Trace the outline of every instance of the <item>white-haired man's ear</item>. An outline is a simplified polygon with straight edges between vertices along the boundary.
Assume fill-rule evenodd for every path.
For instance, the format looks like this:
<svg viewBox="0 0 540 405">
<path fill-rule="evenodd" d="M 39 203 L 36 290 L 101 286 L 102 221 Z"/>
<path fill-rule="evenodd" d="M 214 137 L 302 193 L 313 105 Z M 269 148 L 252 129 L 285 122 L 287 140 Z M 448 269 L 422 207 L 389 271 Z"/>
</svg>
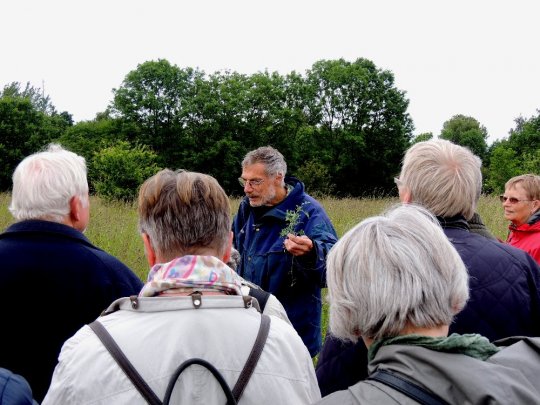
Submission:
<svg viewBox="0 0 540 405">
<path fill-rule="evenodd" d="M 70 210 L 69 214 L 63 223 L 74 228 L 81 232 L 85 231 L 88 225 L 89 219 L 89 200 L 85 201 L 81 200 L 79 196 L 74 196 L 70 199 L 69 206 Z"/>
</svg>

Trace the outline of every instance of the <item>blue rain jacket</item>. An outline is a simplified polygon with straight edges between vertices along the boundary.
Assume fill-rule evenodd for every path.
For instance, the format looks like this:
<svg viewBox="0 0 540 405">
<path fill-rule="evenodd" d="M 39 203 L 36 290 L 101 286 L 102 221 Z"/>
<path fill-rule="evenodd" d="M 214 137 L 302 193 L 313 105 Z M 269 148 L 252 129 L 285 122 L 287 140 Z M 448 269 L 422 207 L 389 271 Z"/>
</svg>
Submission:
<svg viewBox="0 0 540 405">
<path fill-rule="evenodd" d="M 258 285 L 263 289 L 275 295 L 283 305 L 291 322 L 299 334 L 312 356 L 317 354 L 321 346 L 321 288 L 326 287 L 326 255 L 337 240 L 336 232 L 328 216 L 319 202 L 304 192 L 304 184 L 292 177 L 287 177 L 284 181 L 294 187 L 286 198 L 267 212 L 255 223 L 252 209 L 246 196 L 241 203 L 238 212 L 233 221 L 234 247 L 241 253 L 241 260 L 237 270 L 242 277 Z M 302 232 L 312 240 L 314 247 L 311 252 L 303 256 L 294 257 L 284 249 L 284 237 L 280 236 L 281 231 L 287 227 L 286 212 L 296 210 L 297 206 L 302 206 L 299 220 L 295 228 L 296 233 Z"/>
</svg>

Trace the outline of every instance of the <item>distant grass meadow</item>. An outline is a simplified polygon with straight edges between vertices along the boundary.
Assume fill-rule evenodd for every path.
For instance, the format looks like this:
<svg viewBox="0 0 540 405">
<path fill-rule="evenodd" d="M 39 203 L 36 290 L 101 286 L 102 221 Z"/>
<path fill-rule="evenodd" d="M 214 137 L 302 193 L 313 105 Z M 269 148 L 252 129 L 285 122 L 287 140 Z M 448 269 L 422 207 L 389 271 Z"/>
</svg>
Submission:
<svg viewBox="0 0 540 405">
<path fill-rule="evenodd" d="M 137 230 L 137 216 L 135 204 L 117 203 L 106 203 L 98 197 L 91 197 L 91 208 L 90 221 L 86 235 L 95 245 L 117 257 L 129 267 L 144 281 L 148 271 L 148 267 L 144 254 L 142 242 Z M 377 198 L 351 199 L 322 198 L 318 201 L 323 205 L 334 225 L 339 237 L 365 218 L 378 214 L 398 202 L 398 198 Z M 478 211 L 487 227 L 496 237 L 502 240 L 506 239 L 508 222 L 504 218 L 501 204 L 496 196 L 483 196 L 480 201 Z M 10 195 L 6 193 L 0 193 L 0 226 L 3 231 L 13 220 L 8 210 Z M 231 212 L 235 213 L 239 203 L 240 199 L 231 199 Z M 327 329 L 327 306 L 324 304 L 323 323 L 323 330 Z"/>
</svg>

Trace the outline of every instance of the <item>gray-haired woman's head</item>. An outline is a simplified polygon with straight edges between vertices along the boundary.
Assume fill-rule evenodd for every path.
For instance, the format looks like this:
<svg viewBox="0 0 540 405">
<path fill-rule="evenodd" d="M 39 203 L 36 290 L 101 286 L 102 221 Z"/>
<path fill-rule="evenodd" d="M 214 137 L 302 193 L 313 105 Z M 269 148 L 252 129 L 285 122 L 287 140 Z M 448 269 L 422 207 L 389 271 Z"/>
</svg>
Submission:
<svg viewBox="0 0 540 405">
<path fill-rule="evenodd" d="M 328 297 L 330 304 L 330 329 L 335 336 L 356 342 L 361 335 L 374 339 L 398 335 L 409 324 L 416 327 L 429 328 L 450 324 L 454 315 L 464 307 L 469 295 L 467 270 L 459 255 L 447 238 L 433 215 L 423 208 L 410 204 L 395 206 L 383 215 L 366 219 L 345 234 L 330 251 L 327 261 Z"/>
</svg>

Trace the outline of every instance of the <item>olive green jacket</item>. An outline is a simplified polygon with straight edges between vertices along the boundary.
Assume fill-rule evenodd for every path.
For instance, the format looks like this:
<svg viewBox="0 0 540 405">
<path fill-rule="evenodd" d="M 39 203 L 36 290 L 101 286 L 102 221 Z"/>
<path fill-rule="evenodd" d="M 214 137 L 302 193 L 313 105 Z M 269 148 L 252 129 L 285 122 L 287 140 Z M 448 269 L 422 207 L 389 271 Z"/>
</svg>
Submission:
<svg viewBox="0 0 540 405">
<path fill-rule="evenodd" d="M 395 344 L 381 347 L 369 365 L 369 374 L 380 368 L 399 373 L 404 377 L 436 394 L 450 404 L 540 404 L 540 338 L 519 338 L 516 343 L 501 350 L 484 361 L 459 353 L 445 353 L 416 346 Z M 345 390 L 336 392 L 322 399 L 318 404 L 337 404 L 341 405 L 364 404 L 418 404 L 413 399 L 379 382 L 369 380 L 360 382 Z M 507 338 L 500 343 L 509 343 Z"/>
</svg>

